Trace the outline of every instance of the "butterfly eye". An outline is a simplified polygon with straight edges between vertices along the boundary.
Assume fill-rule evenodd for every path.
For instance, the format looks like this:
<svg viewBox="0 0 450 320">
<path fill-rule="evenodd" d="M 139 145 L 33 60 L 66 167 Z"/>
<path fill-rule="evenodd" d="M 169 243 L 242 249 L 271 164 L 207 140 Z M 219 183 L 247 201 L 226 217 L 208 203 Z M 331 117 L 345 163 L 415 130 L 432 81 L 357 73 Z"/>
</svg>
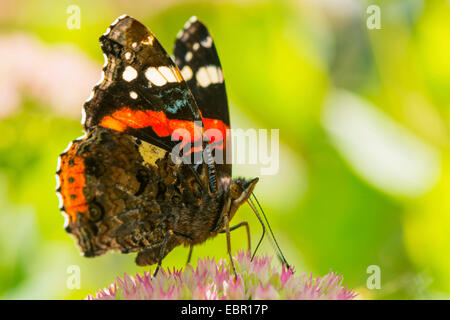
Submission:
<svg viewBox="0 0 450 320">
<path fill-rule="evenodd" d="M 237 183 L 233 183 L 230 187 L 230 192 L 232 199 L 238 199 L 241 195 L 243 191 L 243 190 Z"/>
<path fill-rule="evenodd" d="M 89 219 L 94 222 L 96 222 L 100 220 L 102 218 L 103 214 L 104 211 L 102 206 L 96 202 L 94 202 L 90 204 L 89 209 Z"/>
</svg>

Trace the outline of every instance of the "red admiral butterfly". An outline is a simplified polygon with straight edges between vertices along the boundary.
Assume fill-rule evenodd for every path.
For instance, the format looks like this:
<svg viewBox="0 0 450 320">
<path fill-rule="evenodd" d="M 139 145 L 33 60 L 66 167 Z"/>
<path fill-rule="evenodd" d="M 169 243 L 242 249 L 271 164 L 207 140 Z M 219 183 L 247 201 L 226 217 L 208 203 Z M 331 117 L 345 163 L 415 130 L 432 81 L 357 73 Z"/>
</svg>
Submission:
<svg viewBox="0 0 450 320">
<path fill-rule="evenodd" d="M 189 261 L 193 246 L 221 233 L 226 233 L 231 263 L 230 231 L 242 226 L 246 227 L 250 247 L 249 227 L 245 221 L 231 228 L 229 224 L 241 204 L 248 201 L 257 215 L 253 202 L 249 198 L 258 180 L 231 179 L 231 164 L 204 161 L 191 164 L 173 162 L 170 154 L 179 141 L 172 141 L 172 135 L 180 128 L 190 133 L 193 153 L 205 150 L 211 155 L 210 145 L 217 150 L 231 150 L 226 134 L 230 126 L 228 106 L 222 71 L 214 43 L 206 27 L 193 16 L 177 36 L 174 50 L 175 64 L 152 33 L 143 24 L 126 15 L 118 18 L 99 39 L 105 58 L 103 76 L 84 105 L 82 121 L 86 134 L 73 142 L 59 157 L 57 173 L 58 183 L 57 190 L 60 200 L 60 210 L 66 218 L 65 230 L 74 236 L 84 255 L 88 257 L 98 256 L 110 250 L 118 250 L 123 253 L 138 252 L 136 259 L 138 265 L 158 264 L 155 275 L 165 256 L 178 245 L 190 246 Z M 220 130 L 219 138 L 202 141 L 207 129 Z"/>
</svg>

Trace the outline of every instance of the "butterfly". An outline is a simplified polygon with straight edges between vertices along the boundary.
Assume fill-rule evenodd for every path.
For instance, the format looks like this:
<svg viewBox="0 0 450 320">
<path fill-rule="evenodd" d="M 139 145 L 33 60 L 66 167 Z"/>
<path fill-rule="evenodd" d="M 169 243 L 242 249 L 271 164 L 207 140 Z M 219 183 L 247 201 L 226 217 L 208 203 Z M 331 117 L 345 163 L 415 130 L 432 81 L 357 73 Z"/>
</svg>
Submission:
<svg viewBox="0 0 450 320">
<path fill-rule="evenodd" d="M 249 199 L 259 179 L 232 178 L 232 168 L 229 162 L 231 151 L 231 140 L 229 136 L 230 120 L 223 73 L 212 37 L 205 26 L 195 17 L 191 18 L 176 37 L 173 61 L 150 30 L 134 18 L 124 15 L 113 22 L 99 39 L 105 60 L 101 79 L 83 106 L 82 116 L 85 135 L 71 142 L 68 147 L 58 158 L 56 194 L 60 197 L 60 209 L 65 217 L 65 230 L 75 238 L 84 256 L 95 257 L 112 250 L 124 253 L 137 252 L 136 263 L 141 266 L 157 264 L 156 275 L 164 257 L 178 245 L 190 246 L 188 263 L 194 246 L 214 237 L 219 233 L 226 233 L 227 247 L 234 273 L 235 269 L 231 256 L 230 231 L 243 226 L 247 229 L 249 251 L 250 245 L 249 225 L 245 221 L 230 227 L 230 222 L 241 205 L 248 202 L 256 213 L 255 204 Z"/>
</svg>

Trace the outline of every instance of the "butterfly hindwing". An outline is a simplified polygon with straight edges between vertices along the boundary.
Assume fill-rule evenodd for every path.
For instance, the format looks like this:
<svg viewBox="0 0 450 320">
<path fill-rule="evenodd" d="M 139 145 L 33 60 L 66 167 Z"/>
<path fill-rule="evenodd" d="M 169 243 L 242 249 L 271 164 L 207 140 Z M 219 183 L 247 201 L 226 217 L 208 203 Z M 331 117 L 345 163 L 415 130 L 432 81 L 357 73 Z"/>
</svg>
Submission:
<svg viewBox="0 0 450 320">
<path fill-rule="evenodd" d="M 205 130 L 212 129 L 217 129 L 221 131 L 224 140 L 215 145 L 217 149 L 223 147 L 223 162 L 231 158 L 231 142 L 229 138 L 227 140 L 227 131 L 230 127 L 230 121 L 227 98 L 221 65 L 218 56 L 214 43 L 210 34 L 207 29 L 196 17 L 192 17 L 185 25 L 183 30 L 178 34 L 175 43 L 174 53 L 175 61 L 179 68 L 184 79 L 187 83 L 196 101 L 202 117 Z M 217 171 L 219 176 L 225 175 L 231 176 L 231 164 L 216 164 Z M 226 152 L 229 153 L 227 157 Z"/>
<path fill-rule="evenodd" d="M 174 147 L 179 141 L 171 141 L 171 135 L 175 129 L 181 128 L 189 131 L 191 135 L 191 141 L 198 145 L 202 145 L 202 119 L 195 100 L 187 84 L 183 79 L 179 69 L 172 61 L 153 34 L 143 24 L 128 16 L 122 16 L 115 21 L 100 38 L 100 42 L 105 58 L 105 65 L 103 69 L 103 77 L 99 84 L 93 89 L 92 96 L 84 105 L 85 118 L 84 125 L 86 130 L 95 126 L 101 126 L 129 134 L 168 150 Z"/>
</svg>

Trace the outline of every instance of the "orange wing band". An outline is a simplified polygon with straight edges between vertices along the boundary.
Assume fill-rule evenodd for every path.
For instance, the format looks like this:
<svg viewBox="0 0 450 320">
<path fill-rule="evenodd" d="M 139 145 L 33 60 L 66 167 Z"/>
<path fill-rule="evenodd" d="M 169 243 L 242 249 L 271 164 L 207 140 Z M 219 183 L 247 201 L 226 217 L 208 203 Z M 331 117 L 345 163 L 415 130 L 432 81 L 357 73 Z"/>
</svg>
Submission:
<svg viewBox="0 0 450 320">
<path fill-rule="evenodd" d="M 202 128 L 198 126 L 192 121 L 169 119 L 166 116 L 163 111 L 153 111 L 149 110 L 145 111 L 137 110 L 133 110 L 127 107 L 125 107 L 116 111 L 110 116 L 105 116 L 102 120 L 99 125 L 117 131 L 122 132 L 129 128 L 139 129 L 148 127 L 152 127 L 153 131 L 160 137 L 165 137 L 169 136 L 177 129 L 185 129 L 191 134 L 191 143 L 202 138 Z"/>
<path fill-rule="evenodd" d="M 87 212 L 88 208 L 86 200 L 83 191 L 86 186 L 85 175 L 85 165 L 83 159 L 76 155 L 76 146 L 74 143 L 66 153 L 61 155 L 61 169 L 58 175 L 60 182 L 60 191 L 63 201 L 64 209 L 70 220 L 70 222 L 74 222 L 78 212 Z"/>
</svg>

